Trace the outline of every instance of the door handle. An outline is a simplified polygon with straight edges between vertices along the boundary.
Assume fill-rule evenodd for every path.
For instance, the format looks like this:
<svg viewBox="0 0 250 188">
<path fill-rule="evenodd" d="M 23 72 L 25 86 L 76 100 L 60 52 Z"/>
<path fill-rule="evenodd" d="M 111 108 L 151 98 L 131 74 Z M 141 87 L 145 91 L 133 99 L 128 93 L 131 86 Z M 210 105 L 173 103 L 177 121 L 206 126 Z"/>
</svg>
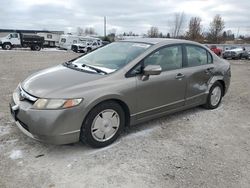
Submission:
<svg viewBox="0 0 250 188">
<path fill-rule="evenodd" d="M 210 74 L 214 68 L 215 67 L 210 67 L 206 69 L 205 72 L 206 74 Z"/>
<path fill-rule="evenodd" d="M 184 74 L 180 73 L 178 73 L 175 78 L 180 80 L 181 79 L 185 76 Z"/>
</svg>

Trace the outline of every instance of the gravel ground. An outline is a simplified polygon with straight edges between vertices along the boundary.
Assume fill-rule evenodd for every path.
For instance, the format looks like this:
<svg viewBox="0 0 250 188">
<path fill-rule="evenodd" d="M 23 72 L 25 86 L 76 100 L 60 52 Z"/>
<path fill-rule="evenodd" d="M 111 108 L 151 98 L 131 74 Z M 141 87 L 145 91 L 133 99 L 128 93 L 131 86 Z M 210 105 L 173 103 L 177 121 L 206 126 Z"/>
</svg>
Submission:
<svg viewBox="0 0 250 188">
<path fill-rule="evenodd" d="M 34 51 L 0 51 L 0 156 L 0 187 L 56 187 L 60 188 L 77 187 L 144 187 L 186 187 L 194 188 L 207 187 L 211 188 L 226 187 L 250 187 L 250 61 L 231 61 L 232 69 L 232 79 L 229 92 L 224 98 L 219 108 L 211 111 L 199 107 L 181 112 L 129 128 L 125 132 L 115 143 L 108 147 L 100 149 L 93 149 L 80 143 L 60 146 L 49 145 L 37 142 L 22 134 L 15 125 L 9 112 L 8 102 L 15 87 L 30 74 L 44 68 L 56 65 L 79 55 L 74 53 L 61 51 L 47 51 L 35 52 Z"/>
</svg>

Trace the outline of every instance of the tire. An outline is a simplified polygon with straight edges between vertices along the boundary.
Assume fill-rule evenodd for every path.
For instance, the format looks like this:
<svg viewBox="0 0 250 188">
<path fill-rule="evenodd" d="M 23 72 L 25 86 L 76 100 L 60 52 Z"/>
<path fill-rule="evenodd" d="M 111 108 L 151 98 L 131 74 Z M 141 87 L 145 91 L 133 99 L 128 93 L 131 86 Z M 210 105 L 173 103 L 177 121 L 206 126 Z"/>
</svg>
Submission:
<svg viewBox="0 0 250 188">
<path fill-rule="evenodd" d="M 215 109 L 220 105 L 223 95 L 223 87 L 220 82 L 215 82 L 210 89 L 207 99 L 207 101 L 205 105 L 203 106 L 207 109 Z"/>
<path fill-rule="evenodd" d="M 242 59 L 243 54 L 240 54 L 239 57 L 239 59 Z"/>
<path fill-rule="evenodd" d="M 37 45 L 36 45 L 33 47 L 35 51 L 40 51 L 41 50 L 41 46 Z"/>
<path fill-rule="evenodd" d="M 80 139 L 81 142 L 86 143 L 91 146 L 97 148 L 108 146 L 116 140 L 122 131 L 125 125 L 125 114 L 121 106 L 117 103 L 113 101 L 109 101 L 101 103 L 93 108 L 89 113 L 85 119 L 81 128 Z"/>
<path fill-rule="evenodd" d="M 12 48 L 11 44 L 7 43 L 4 43 L 3 45 L 3 49 L 6 50 L 11 50 Z"/>
</svg>

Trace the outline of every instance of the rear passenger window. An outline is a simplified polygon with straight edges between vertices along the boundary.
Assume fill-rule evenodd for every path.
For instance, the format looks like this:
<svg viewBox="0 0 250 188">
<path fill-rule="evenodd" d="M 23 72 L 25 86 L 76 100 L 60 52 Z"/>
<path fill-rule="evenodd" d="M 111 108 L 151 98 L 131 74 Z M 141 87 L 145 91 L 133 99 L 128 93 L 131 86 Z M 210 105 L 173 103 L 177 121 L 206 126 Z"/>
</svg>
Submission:
<svg viewBox="0 0 250 188">
<path fill-rule="evenodd" d="M 176 46 L 171 46 L 162 48 L 159 50 L 155 52 L 146 58 L 145 58 L 144 62 L 144 66 L 151 65 L 160 65 L 163 71 L 179 69 L 180 68 L 182 68 L 182 46 L 180 45 Z"/>
<path fill-rule="evenodd" d="M 188 67 L 198 66 L 207 64 L 212 63 L 212 58 L 210 54 L 205 49 L 198 46 L 186 46 L 187 54 Z"/>
</svg>

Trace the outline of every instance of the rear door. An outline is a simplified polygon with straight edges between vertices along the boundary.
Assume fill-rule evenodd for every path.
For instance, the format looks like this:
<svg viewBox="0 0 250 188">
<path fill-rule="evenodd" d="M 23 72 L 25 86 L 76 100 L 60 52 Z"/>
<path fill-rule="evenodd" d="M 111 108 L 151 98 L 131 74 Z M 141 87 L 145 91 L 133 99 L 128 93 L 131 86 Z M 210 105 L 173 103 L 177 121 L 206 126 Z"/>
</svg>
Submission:
<svg viewBox="0 0 250 188">
<path fill-rule="evenodd" d="M 209 80 L 213 77 L 214 71 L 214 66 L 212 58 L 212 55 L 204 48 L 200 46 L 196 45 L 185 45 L 185 61 L 184 66 L 186 67 L 185 70 L 185 74 L 187 78 L 187 89 L 185 98 L 186 100 L 186 105 L 193 105 L 198 104 L 205 103 L 207 94 L 206 92 L 208 89 Z"/>
<path fill-rule="evenodd" d="M 143 60 L 142 65 L 144 67 L 148 65 L 160 65 L 162 69 L 161 75 L 151 75 L 148 77 L 141 75 L 137 75 L 137 87 L 136 91 L 137 101 L 137 120 L 148 118 L 182 106 L 184 105 L 184 101 L 186 86 L 186 78 L 183 73 L 182 64 L 183 60 L 182 49 L 182 45 L 175 45 L 163 47 L 153 53 L 147 57 Z"/>
</svg>

